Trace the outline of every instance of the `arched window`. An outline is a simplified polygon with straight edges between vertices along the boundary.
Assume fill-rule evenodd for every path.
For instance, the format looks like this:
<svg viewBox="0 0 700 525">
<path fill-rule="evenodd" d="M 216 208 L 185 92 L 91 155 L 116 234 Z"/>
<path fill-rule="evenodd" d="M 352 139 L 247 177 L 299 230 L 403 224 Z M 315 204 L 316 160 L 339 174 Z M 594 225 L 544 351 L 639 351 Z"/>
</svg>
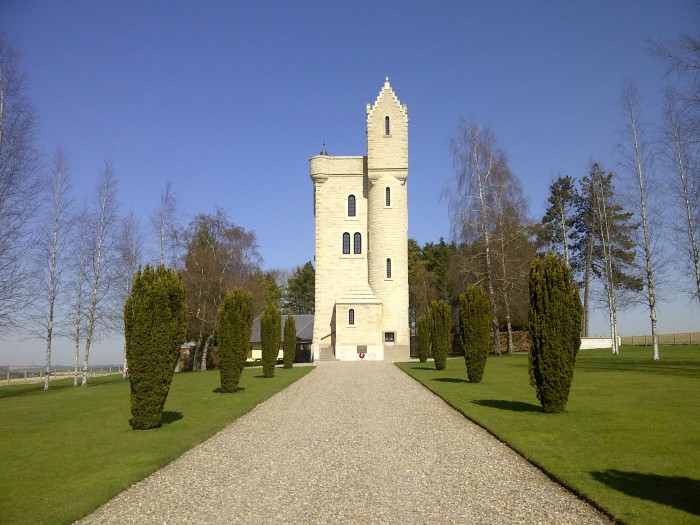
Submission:
<svg viewBox="0 0 700 525">
<path fill-rule="evenodd" d="M 361 234 L 357 231 L 354 235 L 354 253 L 356 254 L 360 254 L 361 252 Z"/>
<path fill-rule="evenodd" d="M 348 198 L 348 217 L 352 217 L 356 216 L 356 203 L 355 196 L 351 194 Z"/>
<path fill-rule="evenodd" d="M 391 264 L 391 260 L 392 259 L 388 258 L 386 260 L 386 278 L 389 279 L 390 279 L 392 274 Z"/>
<path fill-rule="evenodd" d="M 354 325 L 355 321 L 355 314 L 354 309 L 349 309 L 348 318 L 348 324 L 350 325 Z"/>
<path fill-rule="evenodd" d="M 390 187 L 386 187 L 385 194 L 385 206 L 389 207 L 391 204 L 391 192 Z"/>
<path fill-rule="evenodd" d="M 350 234 L 346 231 L 343 235 L 343 254 L 350 254 Z"/>
<path fill-rule="evenodd" d="M 385 119 L 385 135 L 390 135 L 390 120 L 389 116 L 386 116 Z"/>
</svg>

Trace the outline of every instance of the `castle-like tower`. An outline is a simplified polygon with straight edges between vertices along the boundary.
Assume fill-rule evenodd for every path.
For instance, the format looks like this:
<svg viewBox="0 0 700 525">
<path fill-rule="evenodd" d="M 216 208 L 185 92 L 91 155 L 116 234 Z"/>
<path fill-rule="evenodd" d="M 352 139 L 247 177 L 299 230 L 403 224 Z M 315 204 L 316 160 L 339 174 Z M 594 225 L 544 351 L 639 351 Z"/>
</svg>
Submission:
<svg viewBox="0 0 700 525">
<path fill-rule="evenodd" d="M 407 360 L 410 355 L 410 337 L 408 319 L 408 267 L 407 254 L 408 232 L 407 182 L 408 168 L 408 123 L 407 106 L 398 100 L 387 78 L 374 104 L 367 104 L 367 156 L 329 156 L 325 150 L 310 159 L 310 172 L 314 187 L 315 239 L 316 246 L 315 265 L 316 270 L 314 330 L 312 348 L 316 359 L 333 356 L 342 360 L 370 359 L 381 360 Z"/>
</svg>

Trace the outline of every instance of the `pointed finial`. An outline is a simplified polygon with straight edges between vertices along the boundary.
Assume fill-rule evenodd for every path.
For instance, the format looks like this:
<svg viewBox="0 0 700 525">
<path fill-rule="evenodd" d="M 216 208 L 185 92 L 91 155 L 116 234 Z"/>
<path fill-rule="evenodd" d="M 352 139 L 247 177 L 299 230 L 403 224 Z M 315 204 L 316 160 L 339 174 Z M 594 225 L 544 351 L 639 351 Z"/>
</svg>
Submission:
<svg viewBox="0 0 700 525">
<path fill-rule="evenodd" d="M 320 155 L 324 156 L 328 156 L 328 154 L 326 150 L 325 140 L 323 141 L 322 152 L 321 150 Z"/>
</svg>

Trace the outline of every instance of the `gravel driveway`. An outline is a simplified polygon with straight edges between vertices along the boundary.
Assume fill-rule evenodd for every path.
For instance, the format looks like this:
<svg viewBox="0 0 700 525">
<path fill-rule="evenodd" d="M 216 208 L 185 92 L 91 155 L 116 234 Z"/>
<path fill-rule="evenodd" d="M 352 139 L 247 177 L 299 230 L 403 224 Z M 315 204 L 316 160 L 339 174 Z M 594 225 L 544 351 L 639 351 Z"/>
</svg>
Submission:
<svg viewBox="0 0 700 525">
<path fill-rule="evenodd" d="M 300 524 L 371 523 L 382 524 L 457 523 L 479 524 L 518 523 L 579 524 L 611 523 L 601 514 L 552 481 L 503 444 L 471 422 L 389 362 L 320 362 L 315 370 L 161 470 L 117 496 L 78 523 L 112 524 Z"/>
</svg>

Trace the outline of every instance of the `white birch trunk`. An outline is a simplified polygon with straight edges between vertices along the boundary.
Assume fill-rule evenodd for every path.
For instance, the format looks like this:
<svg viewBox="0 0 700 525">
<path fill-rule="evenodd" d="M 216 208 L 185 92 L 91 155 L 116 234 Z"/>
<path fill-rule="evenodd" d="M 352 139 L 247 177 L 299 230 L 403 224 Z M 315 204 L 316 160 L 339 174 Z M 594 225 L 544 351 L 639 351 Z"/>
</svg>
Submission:
<svg viewBox="0 0 700 525">
<path fill-rule="evenodd" d="M 54 170 L 55 170 L 53 207 L 52 238 L 49 275 L 49 294 L 46 344 L 45 367 L 45 374 L 44 391 L 49 389 L 52 342 L 54 322 L 54 308 L 57 290 L 57 256 L 58 248 L 59 228 L 61 213 L 62 179 L 62 165 L 63 157 L 60 149 L 56 154 Z"/>
<path fill-rule="evenodd" d="M 86 333 L 86 339 L 83 363 L 83 373 L 81 386 L 86 386 L 88 381 L 88 373 L 89 353 L 93 338 L 95 326 L 102 273 L 102 261 L 107 225 L 108 214 L 110 213 L 112 186 L 112 171 L 111 167 L 107 162 L 103 175 L 102 182 L 100 188 L 100 205 L 98 223 L 98 229 L 94 257 L 94 265 L 91 296 L 88 314 Z"/>
<path fill-rule="evenodd" d="M 657 316 L 653 274 L 650 234 L 647 220 L 645 190 L 645 179 L 642 158 L 641 145 L 639 141 L 635 112 L 634 107 L 635 100 L 633 91 L 629 91 L 626 100 L 629 113 L 634 151 L 634 157 L 637 182 L 639 187 L 640 205 L 640 213 L 642 221 L 644 244 L 645 267 L 647 290 L 647 300 L 649 308 L 653 346 L 653 360 L 656 361 L 660 360 L 657 327 Z"/>
</svg>

